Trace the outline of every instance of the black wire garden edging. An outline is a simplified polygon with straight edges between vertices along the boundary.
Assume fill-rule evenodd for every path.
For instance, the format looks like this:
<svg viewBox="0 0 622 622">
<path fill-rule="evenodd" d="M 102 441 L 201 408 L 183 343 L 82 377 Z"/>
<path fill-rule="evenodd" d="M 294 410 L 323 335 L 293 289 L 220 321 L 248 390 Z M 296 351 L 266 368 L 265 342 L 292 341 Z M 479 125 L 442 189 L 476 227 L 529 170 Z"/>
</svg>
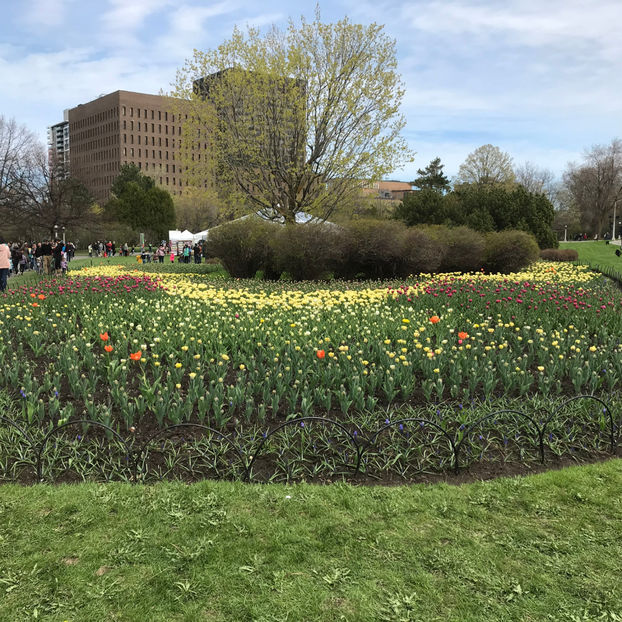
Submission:
<svg viewBox="0 0 622 622">
<path fill-rule="evenodd" d="M 62 467 L 63 474 L 80 467 L 83 473 L 77 480 L 94 478 L 84 476 L 84 467 L 95 467 L 96 481 L 117 479 L 144 484 L 153 474 L 156 480 L 176 479 L 175 463 L 167 453 L 174 443 L 166 444 L 169 437 L 181 438 L 181 454 L 190 461 L 202 462 L 210 473 L 198 479 L 235 479 L 249 482 L 275 481 L 269 466 L 273 463 L 283 472 L 281 481 L 301 480 L 327 466 L 329 473 L 318 480 L 354 479 L 362 475 L 370 475 L 371 462 L 384 454 L 380 442 L 383 437 L 393 434 L 402 448 L 386 461 L 390 466 L 400 462 L 404 471 L 418 458 L 438 461 L 437 473 L 458 473 L 475 462 L 481 461 L 510 444 L 520 446 L 518 462 L 529 463 L 529 450 L 541 464 L 547 463 L 547 449 L 551 451 L 560 433 L 554 426 L 557 419 L 573 402 L 589 401 L 598 406 L 598 416 L 588 421 L 598 429 L 597 451 L 602 454 L 600 438 L 606 437 L 605 445 L 609 454 L 617 455 L 620 438 L 621 422 L 602 399 L 592 395 L 580 395 L 567 400 L 553 411 L 536 409 L 547 414 L 537 419 L 519 410 L 505 409 L 492 412 L 451 432 L 429 419 L 412 417 L 388 421 L 365 439 L 357 428 L 349 428 L 342 422 L 319 416 L 297 417 L 257 434 L 242 447 L 235 439 L 236 432 L 226 433 L 202 424 L 182 423 L 163 428 L 139 444 L 132 437 L 125 439 L 111 427 L 101 422 L 84 419 L 67 422 L 52 428 L 38 444 L 23 426 L 7 417 L 0 415 L 0 423 L 15 431 L 26 445 L 26 451 L 18 456 L 2 456 L 3 465 L 16 464 L 34 471 L 34 482 L 56 481 L 49 471 Z M 100 434 L 96 439 L 103 453 L 94 461 L 89 453 L 83 462 L 53 456 L 68 446 L 83 449 L 83 436 L 77 435 L 68 441 L 62 434 L 72 427 L 82 427 L 83 435 L 95 431 Z M 313 441 L 310 430 L 316 428 L 323 432 Z M 280 435 L 289 440 L 285 446 L 277 443 Z M 150 466 L 158 461 L 163 470 L 159 471 Z M 568 437 L 573 441 L 575 432 L 571 430 Z M 307 470 L 294 470 L 302 464 Z M 417 472 L 423 473 L 427 467 L 422 467 Z M 430 433 L 430 438 L 419 438 Z"/>
</svg>

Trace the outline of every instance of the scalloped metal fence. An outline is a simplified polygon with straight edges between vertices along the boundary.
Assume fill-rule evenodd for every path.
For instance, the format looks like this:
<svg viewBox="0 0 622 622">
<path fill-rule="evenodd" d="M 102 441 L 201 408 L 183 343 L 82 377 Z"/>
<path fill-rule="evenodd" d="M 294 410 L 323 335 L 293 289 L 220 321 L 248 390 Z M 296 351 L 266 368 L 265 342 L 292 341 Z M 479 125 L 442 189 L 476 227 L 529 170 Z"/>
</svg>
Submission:
<svg viewBox="0 0 622 622">
<path fill-rule="evenodd" d="M 422 473 L 456 473 L 479 461 L 547 462 L 553 456 L 560 456 L 560 446 L 578 456 L 606 452 L 616 454 L 619 448 L 621 423 L 604 400 L 591 395 L 581 395 L 568 399 L 552 412 L 539 408 L 530 415 L 518 410 L 505 409 L 492 412 L 454 430 L 448 430 L 437 422 L 424 418 L 405 418 L 387 422 L 365 438 L 359 429 L 337 420 L 319 416 L 297 417 L 241 440 L 235 431 L 228 433 L 201 424 L 183 423 L 163 428 L 139 444 L 131 436 L 124 439 L 111 427 L 101 422 L 86 419 L 67 422 L 50 429 L 38 444 L 22 424 L 0 415 L 0 480 L 18 481 L 24 472 L 33 472 L 29 481 L 67 482 L 89 480 L 106 481 L 118 480 L 138 483 L 166 480 L 234 479 L 251 482 L 332 481 L 365 477 L 371 481 L 395 474 L 407 481 Z M 19 441 L 19 455 L 2 454 L 7 436 L 13 433 Z M 583 406 L 569 416 L 567 411 L 578 402 Z"/>
</svg>

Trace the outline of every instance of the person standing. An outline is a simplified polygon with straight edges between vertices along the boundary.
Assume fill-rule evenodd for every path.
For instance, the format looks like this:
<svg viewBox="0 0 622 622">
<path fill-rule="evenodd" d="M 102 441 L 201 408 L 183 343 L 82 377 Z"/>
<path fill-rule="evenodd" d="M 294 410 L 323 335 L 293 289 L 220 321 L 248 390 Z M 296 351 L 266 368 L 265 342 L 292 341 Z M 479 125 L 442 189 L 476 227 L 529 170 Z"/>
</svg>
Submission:
<svg viewBox="0 0 622 622">
<path fill-rule="evenodd" d="M 41 254 L 43 261 L 43 271 L 46 276 L 51 274 L 52 248 L 51 242 L 48 240 L 42 244 L 41 249 Z"/>
<path fill-rule="evenodd" d="M 11 264 L 10 265 L 11 253 L 9 247 L 4 240 L 5 239 L 0 238 L 0 292 L 5 292 L 9 273 Z"/>
</svg>

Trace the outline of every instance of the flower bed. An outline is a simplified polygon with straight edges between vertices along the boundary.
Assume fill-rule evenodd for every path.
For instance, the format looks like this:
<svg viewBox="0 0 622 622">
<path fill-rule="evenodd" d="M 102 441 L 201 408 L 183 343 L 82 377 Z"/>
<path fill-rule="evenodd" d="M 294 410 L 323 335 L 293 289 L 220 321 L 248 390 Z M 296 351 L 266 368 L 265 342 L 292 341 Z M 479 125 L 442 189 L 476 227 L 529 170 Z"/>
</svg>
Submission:
<svg viewBox="0 0 622 622">
<path fill-rule="evenodd" d="M 43 430 L 80 419 L 96 420 L 121 434 L 143 441 L 172 424 L 197 423 L 224 435 L 252 429 L 252 437 L 294 418 L 320 416 L 345 424 L 350 433 L 365 428 L 369 437 L 386 420 L 397 421 L 407 412 L 447 430 L 456 444 L 456 431 L 482 416 L 478 404 L 488 404 L 488 413 L 506 400 L 524 401 L 537 395 L 562 399 L 585 393 L 617 401 L 622 379 L 622 295 L 608 281 L 582 267 L 539 262 L 532 270 L 512 275 L 431 275 L 400 284 L 366 283 L 295 284 L 234 281 L 215 282 L 197 274 L 149 274 L 114 266 L 86 269 L 70 279 L 43 281 L 35 287 L 17 289 L 0 299 L 2 309 L 0 355 L 3 385 L 18 399 L 22 425 Z M 573 414 L 564 431 L 568 454 L 577 431 L 589 431 L 591 447 L 596 437 L 609 438 L 601 407 L 596 417 Z M 431 404 L 443 404 L 445 418 L 439 422 L 425 409 Z M 448 469 L 452 460 L 444 460 L 433 452 L 425 464 Z M 512 436 L 498 433 L 495 443 L 499 447 Z M 619 427 L 610 421 L 616 440 Z"/>
</svg>

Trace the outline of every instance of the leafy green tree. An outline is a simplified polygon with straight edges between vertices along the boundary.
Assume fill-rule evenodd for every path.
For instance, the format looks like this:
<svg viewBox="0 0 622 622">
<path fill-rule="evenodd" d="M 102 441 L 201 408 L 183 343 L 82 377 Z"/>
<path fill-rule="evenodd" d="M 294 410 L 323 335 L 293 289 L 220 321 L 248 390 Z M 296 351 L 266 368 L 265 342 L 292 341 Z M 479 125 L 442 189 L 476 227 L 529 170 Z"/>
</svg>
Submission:
<svg viewBox="0 0 622 622">
<path fill-rule="evenodd" d="M 165 239 L 168 235 L 168 230 L 175 228 L 175 210 L 171 195 L 165 190 L 156 186 L 154 181 L 149 177 L 145 175 L 134 164 L 122 166 L 119 175 L 112 186 L 113 198 L 107 203 L 106 208 L 107 213 L 120 222 L 129 226 L 135 231 L 144 232 L 153 239 Z"/>
<path fill-rule="evenodd" d="M 461 184 L 474 184 L 489 185 L 498 184 L 513 185 L 515 180 L 515 176 L 512 165 L 512 159 L 510 155 L 502 151 L 497 147 L 490 144 L 486 144 L 478 148 L 468 156 L 459 169 L 457 182 Z"/>
<path fill-rule="evenodd" d="M 384 33 L 382 26 L 353 24 L 346 18 L 336 23 L 322 23 L 318 12 L 313 22 L 290 23 L 287 31 L 272 30 L 263 38 L 258 29 L 250 28 L 245 34 L 236 28 L 231 38 L 215 49 L 204 52 L 196 51 L 179 72 L 175 90 L 171 94 L 171 107 L 183 115 L 181 157 L 187 181 L 195 187 L 213 186 L 223 195 L 237 197 L 246 211 L 260 211 L 264 216 L 295 223 L 297 213 L 306 212 L 325 220 L 336 210 L 359 199 L 361 182 L 380 179 L 412 158 L 411 153 L 401 133 L 406 121 L 398 111 L 405 91 L 397 70 L 395 42 Z"/>
<path fill-rule="evenodd" d="M 515 229 L 527 231 L 533 234 L 541 248 L 557 247 L 557 239 L 551 228 L 554 218 L 554 209 L 552 204 L 543 194 L 528 192 L 521 184 L 510 188 L 500 185 L 486 185 L 472 184 L 460 186 L 454 193 L 458 201 L 460 218 L 453 218 L 454 224 L 463 224 L 481 232 L 511 230 Z"/>
<path fill-rule="evenodd" d="M 111 192 L 115 197 L 120 197 L 128 183 L 133 182 L 139 185 L 140 188 L 146 191 L 155 186 L 155 181 L 150 177 L 142 173 L 141 169 L 135 163 L 129 163 L 121 166 L 119 174 L 111 186 Z"/>
<path fill-rule="evenodd" d="M 447 219 L 447 210 L 448 202 L 445 197 L 438 191 L 427 186 L 426 188 L 410 193 L 405 194 L 404 199 L 396 209 L 394 217 L 409 226 L 420 224 L 444 224 Z"/>
<path fill-rule="evenodd" d="M 417 170 L 418 177 L 410 183 L 421 190 L 427 189 L 434 190 L 443 194 L 449 191 L 451 187 L 449 180 L 442 170 L 444 166 L 438 156 L 430 162 L 426 168 Z"/>
</svg>

